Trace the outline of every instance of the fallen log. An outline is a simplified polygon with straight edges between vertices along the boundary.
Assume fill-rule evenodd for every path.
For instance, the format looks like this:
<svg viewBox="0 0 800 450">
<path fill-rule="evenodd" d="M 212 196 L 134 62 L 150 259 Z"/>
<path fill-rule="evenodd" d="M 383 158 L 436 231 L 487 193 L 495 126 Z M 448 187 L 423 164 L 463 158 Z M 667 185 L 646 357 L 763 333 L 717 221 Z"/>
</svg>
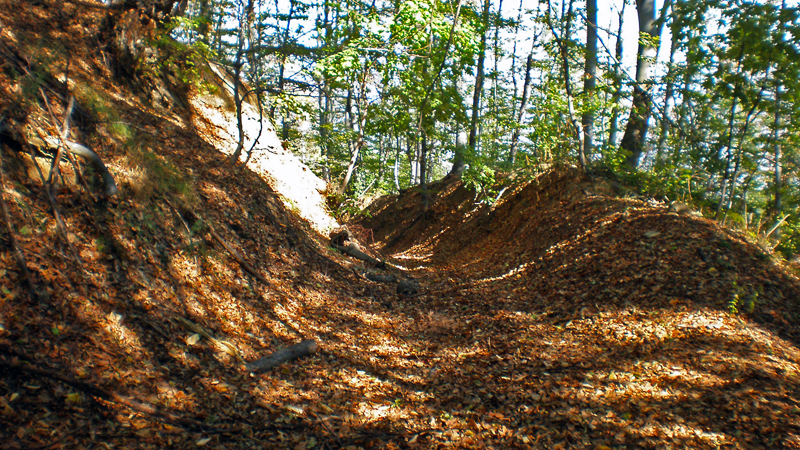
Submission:
<svg viewBox="0 0 800 450">
<path fill-rule="evenodd" d="M 338 245 L 331 242 L 331 246 L 342 253 L 357 259 L 373 264 L 379 268 L 386 268 L 385 262 L 384 262 L 373 257 L 361 251 L 357 244 L 351 242 L 347 245 Z"/>
<path fill-rule="evenodd" d="M 267 356 L 246 364 L 245 366 L 247 371 L 256 373 L 265 371 L 284 363 L 300 357 L 310 355 L 316 352 L 318 347 L 314 340 L 309 339 L 293 345 L 279 350 Z"/>
</svg>

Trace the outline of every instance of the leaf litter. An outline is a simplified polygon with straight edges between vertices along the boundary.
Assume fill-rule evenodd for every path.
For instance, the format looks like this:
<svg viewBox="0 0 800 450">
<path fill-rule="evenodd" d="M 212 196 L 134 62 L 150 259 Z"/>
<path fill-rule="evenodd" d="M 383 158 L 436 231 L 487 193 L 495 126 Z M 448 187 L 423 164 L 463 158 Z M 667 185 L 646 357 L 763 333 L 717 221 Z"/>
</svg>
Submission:
<svg viewBox="0 0 800 450">
<path fill-rule="evenodd" d="M 705 219 L 669 214 L 665 206 L 619 197 L 601 183 L 589 183 L 576 170 L 562 169 L 518 179 L 495 206 L 475 205 L 474 194 L 452 179 L 431 186 L 431 206 L 424 211 L 419 191 L 381 199 L 372 206 L 372 218 L 358 224 L 373 234 L 375 246 L 402 275 L 419 281 L 420 293 L 399 300 L 392 285 L 367 281 L 352 272 L 361 266 L 331 250 L 309 224 L 288 210 L 270 185 L 250 171 L 230 168 L 224 156 L 182 120 L 180 108 L 158 109 L 111 79 L 90 42 L 102 19 L 100 12 L 81 3 L 20 2 L 0 1 L 2 64 L 21 64 L 8 51 L 27 59 L 42 49 L 33 37 L 56 40 L 86 64 L 71 66 L 73 84 L 93 87 L 135 131 L 136 148 L 115 139 L 99 121 L 85 135 L 119 175 L 123 193 L 104 207 L 92 203 L 67 166 L 57 200 L 81 264 L 59 237 L 40 184 L 23 169 L 26 159 L 3 143 L 4 192 L 17 242 L 26 256 L 39 299 L 28 299 L 5 239 L 0 251 L 0 440 L 5 448 L 572 448 L 800 448 L 798 282 L 794 272 L 736 233 Z M 238 359 L 215 342 L 225 342 L 249 362 L 308 337 L 318 341 L 321 351 L 256 376 L 242 371 Z M 268 284 L 250 274 L 200 223 L 190 223 L 183 207 L 196 211 Z M 3 70 L 1 110 L 10 116 L 22 82 Z M 187 180 L 188 190 L 159 191 L 159 183 Z M 34 108 L 13 116 L 20 123 L 39 112 Z M 195 324 L 203 333 L 186 331 L 181 319 Z M 69 24 L 70 34 L 62 33 L 59 23 Z"/>
</svg>

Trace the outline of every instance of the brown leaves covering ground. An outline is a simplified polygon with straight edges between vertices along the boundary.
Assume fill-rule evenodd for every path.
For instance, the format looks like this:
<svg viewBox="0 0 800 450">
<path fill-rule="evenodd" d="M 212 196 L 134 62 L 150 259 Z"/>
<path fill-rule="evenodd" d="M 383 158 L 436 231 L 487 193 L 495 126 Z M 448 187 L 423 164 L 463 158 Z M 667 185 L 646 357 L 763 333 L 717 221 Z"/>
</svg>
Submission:
<svg viewBox="0 0 800 450">
<path fill-rule="evenodd" d="M 350 269 L 357 265 L 324 246 L 324 239 L 285 209 L 267 184 L 251 173 L 230 167 L 193 129 L 186 110 L 155 108 L 112 79 L 95 39 L 105 12 L 68 2 L 18 2 L 0 0 L 2 84 L 1 113 L 14 121 L 15 130 L 41 129 L 48 120 L 36 95 L 24 97 L 25 74 L 17 68 L 58 41 L 72 54 L 72 91 L 91 92 L 117 110 L 117 120 L 130 124 L 134 135 L 125 142 L 98 113 L 88 112 L 79 131 L 84 142 L 97 149 L 117 177 L 123 193 L 108 204 L 92 202 L 68 165 L 57 199 L 74 250 L 58 235 L 39 180 L 30 175 L 31 159 L 5 140 L 2 146 L 3 197 L 11 212 L 11 229 L 26 256 L 40 299 L 31 302 L 20 283 L 4 225 L 0 238 L 0 438 L 3 448 L 605 448 L 800 448 L 797 281 L 754 246 L 707 220 L 666 214 L 664 208 L 611 196 L 570 170 L 552 172 L 511 189 L 495 209 L 473 206 L 473 195 L 454 182 L 434 186 L 432 207 L 422 216 L 416 192 L 381 201 L 366 228 L 372 230 L 379 249 L 423 284 L 422 294 L 399 301 L 389 285 L 366 282 Z M 206 424 L 184 427 L 91 395 L 68 384 L 9 368 L 11 364 L 31 364 Z M 306 337 L 319 341 L 319 353 L 256 376 L 241 371 L 234 349 L 248 362 Z M 251 277 L 204 229 L 208 223 L 271 283 L 267 287 Z M 179 319 L 188 319 L 231 347 L 219 347 L 185 329 Z M 63 80 L 63 56 L 54 55 L 47 74 Z M 202 218 L 192 224 L 184 209 Z M 56 85 L 47 94 L 59 98 Z"/>
</svg>

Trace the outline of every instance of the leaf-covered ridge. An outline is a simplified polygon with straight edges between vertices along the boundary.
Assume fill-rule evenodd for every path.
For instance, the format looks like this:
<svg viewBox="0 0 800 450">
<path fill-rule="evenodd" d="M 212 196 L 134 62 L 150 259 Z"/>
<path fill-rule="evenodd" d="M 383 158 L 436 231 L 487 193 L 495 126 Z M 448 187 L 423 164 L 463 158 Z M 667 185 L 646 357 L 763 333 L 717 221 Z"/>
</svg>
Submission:
<svg viewBox="0 0 800 450">
<path fill-rule="evenodd" d="M 443 448 L 790 448 L 799 446 L 800 366 L 796 277 L 749 242 L 706 219 L 670 213 L 665 205 L 614 196 L 601 182 L 590 182 L 575 170 L 554 170 L 507 188 L 492 207 L 475 200 L 476 194 L 454 179 L 430 186 L 428 209 L 416 190 L 375 202 L 371 219 L 360 224 L 366 251 L 383 253 L 392 275 L 420 286 L 400 299 L 394 285 L 366 280 L 366 265 L 338 253 L 283 203 L 267 182 L 249 170 L 236 168 L 195 130 L 189 109 L 170 101 L 162 75 L 142 79 L 152 90 L 111 71 L 97 42 L 106 10 L 77 2 L 4 2 L 0 6 L 0 109 L 8 127 L 0 144 L 3 216 L 0 240 L 0 440 L 6 448 Z M 54 155 L 34 153 L 28 133 L 53 134 L 60 124 L 50 116 L 62 118 L 70 93 L 84 109 L 72 123 L 82 142 L 96 150 L 116 178 L 121 193 L 106 199 L 90 168 L 65 162 L 54 204 L 65 224 L 62 235 L 37 168 L 48 171 Z M 254 375 L 241 367 L 309 338 L 317 342 L 317 352 Z M 29 297 L 13 250 L 23 253 L 36 298 Z"/>
</svg>

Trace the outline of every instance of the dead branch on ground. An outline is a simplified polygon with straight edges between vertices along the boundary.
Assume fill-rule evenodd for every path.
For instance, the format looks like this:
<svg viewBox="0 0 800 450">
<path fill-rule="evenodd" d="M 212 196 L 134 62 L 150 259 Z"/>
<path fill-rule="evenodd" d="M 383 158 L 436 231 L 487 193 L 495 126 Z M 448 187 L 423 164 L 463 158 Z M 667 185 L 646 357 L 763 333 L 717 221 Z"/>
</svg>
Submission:
<svg viewBox="0 0 800 450">
<path fill-rule="evenodd" d="M 279 350 L 267 356 L 246 364 L 246 370 L 256 373 L 266 371 L 283 363 L 297 358 L 315 353 L 318 348 L 317 344 L 312 338 Z"/>
<path fill-rule="evenodd" d="M 188 221 L 193 223 L 201 220 L 205 224 L 213 238 L 222 245 L 225 249 L 239 264 L 243 269 L 264 284 L 271 287 L 273 285 L 251 265 L 245 260 L 243 256 L 228 244 L 216 231 L 210 222 L 203 219 L 196 213 L 190 210 L 183 208 L 184 210 L 183 214 L 190 216 Z"/>
</svg>

